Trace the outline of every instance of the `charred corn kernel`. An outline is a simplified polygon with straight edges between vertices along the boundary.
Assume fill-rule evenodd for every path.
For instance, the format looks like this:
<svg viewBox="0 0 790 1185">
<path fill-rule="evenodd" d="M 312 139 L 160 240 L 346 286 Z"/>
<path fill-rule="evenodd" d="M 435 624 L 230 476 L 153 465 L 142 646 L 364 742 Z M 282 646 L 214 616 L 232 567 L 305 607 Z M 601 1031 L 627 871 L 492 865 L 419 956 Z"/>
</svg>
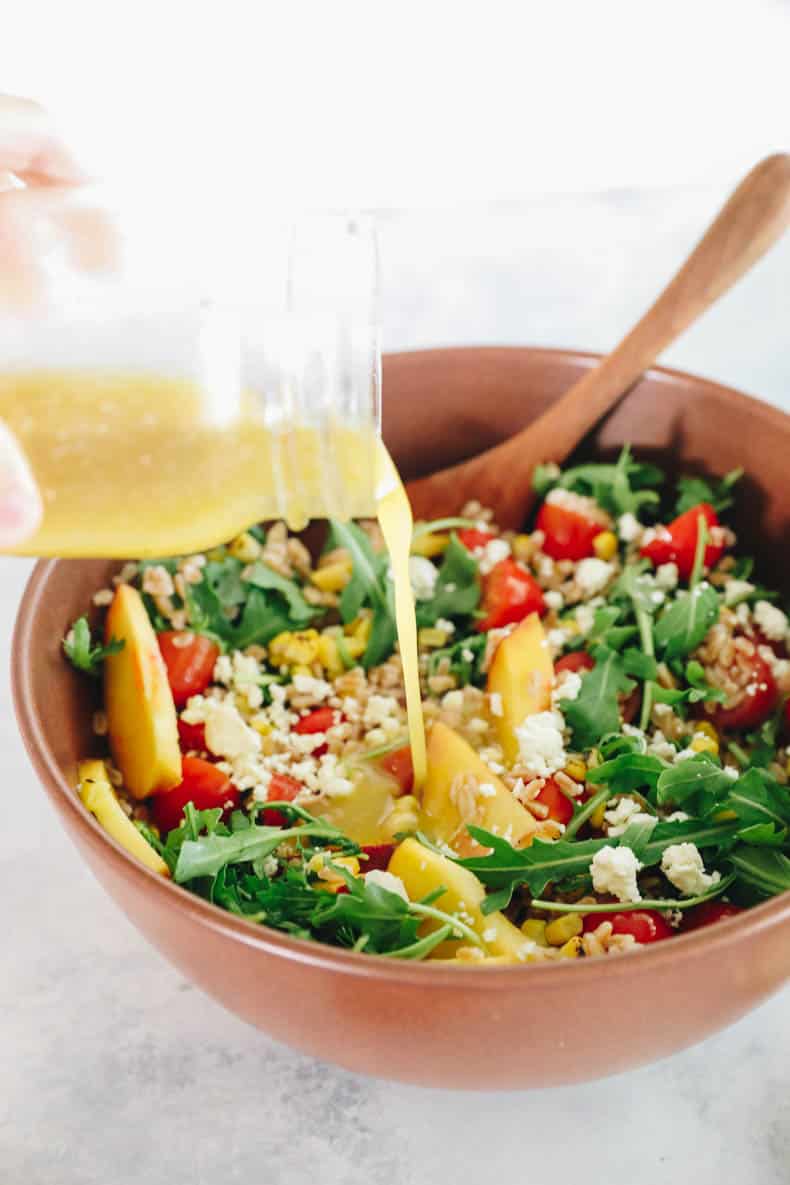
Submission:
<svg viewBox="0 0 790 1185">
<path fill-rule="evenodd" d="M 598 558 L 607 561 L 611 560 L 617 552 L 618 544 L 616 535 L 612 531 L 606 530 L 596 535 L 592 541 L 595 554 Z"/>
<path fill-rule="evenodd" d="M 710 721 L 702 720 L 694 724 L 696 734 L 700 733 L 719 743 L 719 735 L 714 725 Z"/>
<path fill-rule="evenodd" d="M 318 661 L 330 676 L 334 677 L 342 673 L 345 668 L 341 658 L 335 638 L 328 634 L 324 633 L 319 636 L 318 643 Z"/>
<path fill-rule="evenodd" d="M 608 805 L 605 801 L 598 805 L 589 818 L 590 825 L 594 828 L 598 829 L 602 828 L 604 821 L 604 815 Z"/>
<path fill-rule="evenodd" d="M 269 659 L 273 666 L 307 667 L 318 660 L 318 644 L 319 634 L 314 628 L 302 631 L 285 631 L 274 638 L 269 645 Z M 310 674 L 309 670 L 303 673 Z"/>
<path fill-rule="evenodd" d="M 351 637 L 345 640 L 345 649 L 350 658 L 355 659 L 360 657 L 364 654 L 366 647 L 366 643 L 360 639 Z"/>
<path fill-rule="evenodd" d="M 352 574 L 352 565 L 350 560 L 346 561 L 339 561 L 310 572 L 310 581 L 319 589 L 326 592 L 340 592 L 348 583 Z"/>
<path fill-rule="evenodd" d="M 700 753 L 706 752 L 715 755 L 719 755 L 719 741 L 697 731 L 694 736 L 689 747 L 695 752 Z"/>
<path fill-rule="evenodd" d="M 390 813 L 383 821 L 382 828 L 390 838 L 401 832 L 413 832 L 417 830 L 419 822 L 419 805 L 416 798 L 412 795 L 405 795 L 396 799 Z"/>
<path fill-rule="evenodd" d="M 413 540 L 411 547 L 411 554 L 423 556 L 427 558 L 433 558 L 443 553 L 446 549 L 449 543 L 450 538 L 448 534 L 434 533 L 426 533 Z"/>
<path fill-rule="evenodd" d="M 342 874 L 334 868 L 330 864 L 344 868 L 355 877 L 359 875 L 359 863 L 357 858 L 352 856 L 334 856 L 330 853 L 316 853 L 310 860 L 307 865 L 308 872 L 314 872 L 321 883 L 313 887 L 335 893 L 346 883 Z"/>
<path fill-rule="evenodd" d="M 584 782 L 587 772 L 587 766 L 583 758 L 579 757 L 574 757 L 569 760 L 564 769 L 565 774 L 576 782 Z"/>
<path fill-rule="evenodd" d="M 550 946 L 561 947 L 582 932 L 582 920 L 580 915 L 576 913 L 570 913 L 559 916 L 545 926 L 545 939 Z"/>
<path fill-rule="evenodd" d="M 571 938 L 561 947 L 559 952 L 561 957 L 568 958 L 574 958 L 581 957 L 583 953 L 582 940 L 578 935 Z"/>
<path fill-rule="evenodd" d="M 444 630 L 434 627 L 429 628 L 427 627 L 418 630 L 418 644 L 421 649 L 433 649 L 440 648 L 445 645 L 448 640 L 448 634 Z"/>
<path fill-rule="evenodd" d="M 547 944 L 545 933 L 547 925 L 545 921 L 538 919 L 528 919 L 521 925 L 521 930 L 524 935 L 541 946 L 546 946 Z"/>
<path fill-rule="evenodd" d="M 244 563 L 252 563 L 259 557 L 262 547 L 258 540 L 248 532 L 242 532 L 229 543 L 227 549 L 230 555 Z"/>
<path fill-rule="evenodd" d="M 361 615 L 356 618 L 346 627 L 346 631 L 350 636 L 359 640 L 366 646 L 369 640 L 372 626 L 372 617 L 369 615 Z"/>
<path fill-rule="evenodd" d="M 576 621 L 575 617 L 567 617 L 562 619 L 562 627 L 570 636 L 574 636 L 580 633 L 581 631 L 577 621 Z"/>
<path fill-rule="evenodd" d="M 714 820 L 717 822 L 722 822 L 735 820 L 738 817 L 736 812 L 730 809 L 717 812 L 714 816 Z"/>
<path fill-rule="evenodd" d="M 528 560 L 535 549 L 530 534 L 517 534 L 512 541 L 512 551 L 516 558 L 522 561 Z"/>
</svg>

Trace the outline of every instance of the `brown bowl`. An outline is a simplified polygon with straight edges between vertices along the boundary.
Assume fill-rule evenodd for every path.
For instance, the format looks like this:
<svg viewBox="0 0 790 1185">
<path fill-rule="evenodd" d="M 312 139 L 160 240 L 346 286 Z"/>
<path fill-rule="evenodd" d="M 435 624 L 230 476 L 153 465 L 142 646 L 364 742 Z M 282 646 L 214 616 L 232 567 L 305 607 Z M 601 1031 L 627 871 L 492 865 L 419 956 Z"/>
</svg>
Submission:
<svg viewBox="0 0 790 1185">
<path fill-rule="evenodd" d="M 92 752 L 91 689 L 61 658 L 60 638 L 117 566 L 105 562 L 53 561 L 36 566 L 19 613 L 13 647 L 13 691 L 20 727 L 36 771 L 68 831 L 102 884 L 140 931 L 190 979 L 239 1015 L 286 1044 L 357 1071 L 426 1085 L 471 1088 L 541 1087 L 605 1076 L 672 1053 L 728 1025 L 776 990 L 790 974 L 790 893 L 709 929 L 613 959 L 486 970 L 406 964 L 311 944 L 235 918 L 143 868 L 105 835 L 74 794 L 76 762 Z M 623 441 L 668 467 L 723 472 L 742 464 L 749 474 L 739 503 L 741 543 L 761 556 L 766 580 L 790 586 L 790 559 L 782 546 L 790 517 L 790 483 L 785 472 L 790 451 L 790 417 L 732 390 L 685 374 L 656 369 L 644 378 L 583 450 L 588 455 L 608 455 Z M 503 440 L 571 385 L 596 360 L 590 355 L 534 349 L 452 349 L 392 356 L 385 360 L 386 436 L 407 477 L 421 475 Z"/>
</svg>

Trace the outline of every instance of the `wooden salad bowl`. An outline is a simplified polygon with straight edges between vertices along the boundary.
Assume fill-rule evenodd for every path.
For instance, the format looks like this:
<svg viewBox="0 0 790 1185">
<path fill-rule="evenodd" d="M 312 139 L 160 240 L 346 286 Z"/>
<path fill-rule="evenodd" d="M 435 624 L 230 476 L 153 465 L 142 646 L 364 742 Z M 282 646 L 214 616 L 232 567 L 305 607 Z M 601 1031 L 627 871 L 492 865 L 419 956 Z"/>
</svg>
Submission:
<svg viewBox="0 0 790 1185">
<path fill-rule="evenodd" d="M 60 639 L 118 565 L 100 561 L 50 561 L 37 564 L 24 597 L 15 630 L 12 665 L 13 692 L 20 728 L 37 774 L 71 837 L 104 887 L 132 922 L 185 976 L 233 1011 L 281 1042 L 355 1071 L 431 1086 L 504 1089 L 546 1086 L 599 1078 L 663 1057 L 701 1040 L 732 1022 L 777 990 L 790 975 L 790 892 L 718 925 L 622 956 L 530 966 L 483 969 L 415 964 L 356 954 L 289 937 L 230 915 L 140 866 L 104 833 L 75 796 L 76 762 L 93 752 L 91 687 L 63 661 Z M 756 555 L 765 582 L 790 589 L 790 479 L 790 416 L 723 386 L 677 372 L 655 368 L 646 375 L 583 446 L 579 455 L 611 457 L 623 442 L 671 472 L 696 471 L 720 475 L 739 465 L 745 469 L 734 523 L 744 552 Z M 405 478 L 419 478 L 487 449 L 517 432 L 597 362 L 592 355 L 529 348 L 439 349 L 388 357 L 384 364 L 385 436 Z M 439 498 L 427 508 L 437 516 L 460 509 L 446 501 L 446 483 L 439 483 Z M 528 483 L 531 474 L 513 468 L 511 481 Z"/>
</svg>

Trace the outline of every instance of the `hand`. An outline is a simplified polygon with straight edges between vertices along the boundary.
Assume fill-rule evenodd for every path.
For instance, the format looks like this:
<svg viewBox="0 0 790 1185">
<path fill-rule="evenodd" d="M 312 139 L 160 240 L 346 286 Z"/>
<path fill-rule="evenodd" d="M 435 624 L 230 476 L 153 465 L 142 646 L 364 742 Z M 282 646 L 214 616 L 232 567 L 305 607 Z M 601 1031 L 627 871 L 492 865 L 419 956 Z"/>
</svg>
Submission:
<svg viewBox="0 0 790 1185">
<path fill-rule="evenodd" d="M 57 135 L 45 111 L 32 101 L 0 94 L 0 316 L 27 310 L 39 296 L 40 275 L 36 260 L 37 232 L 45 219 L 47 232 L 64 236 L 73 252 L 83 253 L 84 227 L 74 220 L 62 200 L 63 189 L 84 183 L 87 179 Z M 35 531 L 42 517 L 42 503 L 28 464 L 10 431 L 0 422 L 0 548 L 14 547 Z"/>
</svg>

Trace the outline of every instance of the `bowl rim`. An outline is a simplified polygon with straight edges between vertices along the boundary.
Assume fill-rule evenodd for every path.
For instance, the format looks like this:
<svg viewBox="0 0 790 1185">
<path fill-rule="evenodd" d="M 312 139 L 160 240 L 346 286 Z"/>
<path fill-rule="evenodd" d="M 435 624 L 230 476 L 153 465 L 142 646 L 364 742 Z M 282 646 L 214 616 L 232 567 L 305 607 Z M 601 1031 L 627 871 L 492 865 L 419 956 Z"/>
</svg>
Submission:
<svg viewBox="0 0 790 1185">
<path fill-rule="evenodd" d="M 38 560 L 25 586 L 16 617 L 11 648 L 11 692 L 17 722 L 26 750 L 39 780 L 55 806 L 92 849 L 109 861 L 116 875 L 142 892 L 152 893 L 166 909 L 185 911 L 192 921 L 260 951 L 317 969 L 398 984 L 467 988 L 473 982 L 485 991 L 511 991 L 515 975 L 539 975 L 541 987 L 550 989 L 557 976 L 565 976 L 570 965 L 582 984 L 591 976 L 627 976 L 661 969 L 668 960 L 699 963 L 719 948 L 790 921 L 790 891 L 744 911 L 742 915 L 698 931 L 677 935 L 671 943 L 652 944 L 626 958 L 555 962 L 489 967 L 440 965 L 376 957 L 295 937 L 233 915 L 142 865 L 103 830 L 93 815 L 84 808 L 73 787 L 59 768 L 43 722 L 35 711 L 29 656 L 35 650 L 35 622 L 53 570 L 62 560 Z M 396 353 L 389 357 L 402 359 L 416 355 L 487 356 L 524 355 L 591 367 L 603 356 L 597 353 L 558 348 L 518 346 L 451 346 Z M 790 414 L 726 385 L 678 369 L 652 367 L 643 376 L 657 382 L 688 383 L 724 394 L 727 400 L 746 403 L 751 413 L 766 416 L 777 426 L 787 426 Z"/>
</svg>

